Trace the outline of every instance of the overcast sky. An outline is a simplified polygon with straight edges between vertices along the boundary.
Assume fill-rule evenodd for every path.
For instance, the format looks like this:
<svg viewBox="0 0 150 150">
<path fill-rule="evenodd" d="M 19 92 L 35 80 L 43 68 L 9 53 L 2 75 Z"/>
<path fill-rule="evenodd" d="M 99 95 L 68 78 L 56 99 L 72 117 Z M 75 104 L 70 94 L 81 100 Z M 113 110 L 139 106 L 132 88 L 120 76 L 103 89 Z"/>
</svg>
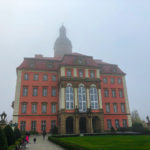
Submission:
<svg viewBox="0 0 150 150">
<path fill-rule="evenodd" d="M 15 97 L 16 75 L 16 67 L 22 63 L 24 57 L 34 57 L 35 54 L 42 54 L 47 57 L 53 56 L 53 46 L 58 34 L 59 27 L 63 24 L 67 27 L 67 35 L 72 42 L 74 52 L 86 54 L 110 63 L 117 64 L 123 71 L 127 73 L 126 79 L 130 106 L 131 111 L 137 109 L 141 117 L 145 119 L 146 115 L 150 115 L 150 38 L 150 0 L 0 0 L 0 64 L 1 68 L 0 73 L 0 114 L 4 111 L 8 114 L 8 120 L 12 119 L 12 111 L 11 104 Z"/>
</svg>

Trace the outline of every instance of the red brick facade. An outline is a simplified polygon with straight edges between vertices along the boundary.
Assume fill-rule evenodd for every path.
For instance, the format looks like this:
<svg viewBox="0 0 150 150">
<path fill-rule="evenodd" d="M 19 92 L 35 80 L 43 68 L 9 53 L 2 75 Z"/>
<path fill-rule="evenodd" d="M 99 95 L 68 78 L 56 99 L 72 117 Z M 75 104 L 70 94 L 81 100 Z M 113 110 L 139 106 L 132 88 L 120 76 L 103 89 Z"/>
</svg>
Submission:
<svg viewBox="0 0 150 150">
<path fill-rule="evenodd" d="M 72 47 L 70 41 L 66 37 L 66 31 L 63 26 L 60 30 L 60 37 L 56 40 L 55 47 L 55 55 L 60 54 L 60 55 L 53 57 L 44 57 L 41 55 L 37 55 L 33 58 L 25 58 L 21 65 L 17 69 L 17 78 L 15 99 L 14 103 L 13 122 L 18 124 L 18 125 L 21 130 L 42 132 L 44 129 L 48 133 L 54 126 L 58 127 L 59 134 L 74 133 L 76 134 L 86 132 L 90 133 L 97 132 L 101 132 L 112 129 L 110 127 L 118 128 L 131 126 L 131 120 L 125 78 L 125 73 L 116 65 L 93 59 L 93 57 L 84 55 L 77 53 L 72 53 Z M 59 53 L 62 49 L 66 48 L 64 52 Z"/>
</svg>

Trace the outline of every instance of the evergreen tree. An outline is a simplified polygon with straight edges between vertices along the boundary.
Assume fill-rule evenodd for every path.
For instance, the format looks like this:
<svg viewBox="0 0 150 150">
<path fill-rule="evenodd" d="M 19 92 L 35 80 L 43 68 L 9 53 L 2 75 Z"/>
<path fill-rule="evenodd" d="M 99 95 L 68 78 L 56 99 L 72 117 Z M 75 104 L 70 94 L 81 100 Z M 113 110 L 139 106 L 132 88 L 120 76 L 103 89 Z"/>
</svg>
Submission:
<svg viewBox="0 0 150 150">
<path fill-rule="evenodd" d="M 17 128 L 19 127 L 15 127 L 14 131 L 14 135 L 15 141 L 21 137 L 21 134 L 19 129 Z"/>
<path fill-rule="evenodd" d="M 11 127 L 9 126 L 11 125 L 7 125 L 4 129 L 5 134 L 7 139 L 8 146 L 13 145 L 15 142 L 14 133 Z"/>
<path fill-rule="evenodd" d="M 8 146 L 5 134 L 2 128 L 0 126 L 0 150 L 8 150 Z"/>
</svg>

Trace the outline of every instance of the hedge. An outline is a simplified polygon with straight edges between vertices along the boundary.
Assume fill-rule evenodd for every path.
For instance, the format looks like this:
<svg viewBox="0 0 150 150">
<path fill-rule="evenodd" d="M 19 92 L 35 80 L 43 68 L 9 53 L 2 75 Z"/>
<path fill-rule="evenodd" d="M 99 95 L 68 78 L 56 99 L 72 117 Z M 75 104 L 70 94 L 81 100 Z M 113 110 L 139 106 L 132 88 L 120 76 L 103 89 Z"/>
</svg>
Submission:
<svg viewBox="0 0 150 150">
<path fill-rule="evenodd" d="M 64 141 L 59 140 L 61 139 L 54 137 L 50 137 L 49 135 L 48 139 L 49 141 L 53 141 L 52 142 L 57 144 L 68 150 L 89 150 L 89 149 L 75 144 L 66 142 Z"/>
<path fill-rule="evenodd" d="M 24 136 L 23 136 L 17 140 L 14 145 L 9 146 L 8 149 L 9 150 L 14 150 L 16 147 L 21 145 L 22 141 L 24 138 Z"/>
</svg>

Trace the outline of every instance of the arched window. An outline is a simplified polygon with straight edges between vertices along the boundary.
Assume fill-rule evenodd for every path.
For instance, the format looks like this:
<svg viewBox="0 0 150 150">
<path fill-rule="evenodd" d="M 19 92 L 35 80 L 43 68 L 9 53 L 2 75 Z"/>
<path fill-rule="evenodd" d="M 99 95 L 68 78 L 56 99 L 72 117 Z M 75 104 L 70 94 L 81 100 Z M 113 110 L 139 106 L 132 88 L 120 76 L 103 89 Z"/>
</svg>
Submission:
<svg viewBox="0 0 150 150">
<path fill-rule="evenodd" d="M 74 107 L 74 95 L 73 88 L 71 86 L 67 86 L 69 87 L 66 87 L 66 109 L 73 109 Z"/>
<path fill-rule="evenodd" d="M 79 107 L 79 111 L 82 112 L 86 112 L 86 91 L 84 87 L 82 86 L 81 85 L 78 89 L 78 93 Z"/>
<path fill-rule="evenodd" d="M 91 105 L 91 109 L 98 109 L 98 98 L 97 89 L 95 87 L 91 87 L 90 90 L 90 97 Z"/>
</svg>

